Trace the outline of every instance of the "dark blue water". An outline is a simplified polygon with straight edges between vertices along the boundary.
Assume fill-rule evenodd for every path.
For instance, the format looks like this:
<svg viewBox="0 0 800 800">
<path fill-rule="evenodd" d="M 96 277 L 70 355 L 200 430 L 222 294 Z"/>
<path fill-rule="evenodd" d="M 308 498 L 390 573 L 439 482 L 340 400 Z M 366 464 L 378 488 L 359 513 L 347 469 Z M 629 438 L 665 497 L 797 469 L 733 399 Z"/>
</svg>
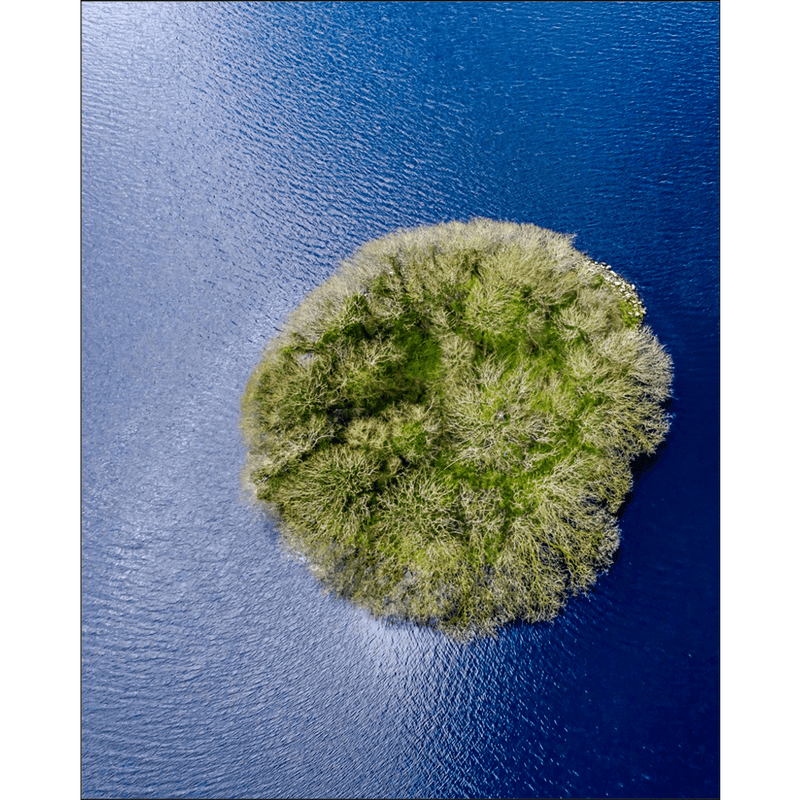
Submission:
<svg viewBox="0 0 800 800">
<path fill-rule="evenodd" d="M 82 778 L 85 797 L 705 797 L 719 795 L 719 295 L 718 6 L 709 3 L 83 3 L 83 18 L 83 569 Z M 675 358 L 674 428 L 657 460 L 643 464 L 621 520 L 623 539 L 617 562 L 590 597 L 575 599 L 554 625 L 508 627 L 497 639 L 459 646 L 430 631 L 379 624 L 348 604 L 323 595 L 303 566 L 282 556 L 276 532 L 240 496 L 244 452 L 237 427 L 239 397 L 262 348 L 298 301 L 360 243 L 396 228 L 475 216 L 527 222 L 577 235 L 576 245 L 635 282 L 648 309 L 648 322 Z"/>
</svg>

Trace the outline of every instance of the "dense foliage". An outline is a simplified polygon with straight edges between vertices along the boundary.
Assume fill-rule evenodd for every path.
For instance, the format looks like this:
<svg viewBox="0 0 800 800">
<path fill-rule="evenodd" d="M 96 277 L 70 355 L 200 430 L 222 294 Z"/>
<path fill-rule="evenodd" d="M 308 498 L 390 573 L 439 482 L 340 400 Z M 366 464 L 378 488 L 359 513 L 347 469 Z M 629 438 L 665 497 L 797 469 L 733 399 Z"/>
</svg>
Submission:
<svg viewBox="0 0 800 800">
<path fill-rule="evenodd" d="M 644 310 L 631 284 L 574 249 L 570 238 L 535 226 L 479 220 L 400 232 L 366 244 L 324 284 L 308 296 L 268 347 L 243 397 L 243 427 L 249 448 L 248 479 L 275 514 L 292 549 L 304 555 L 325 586 L 384 617 L 432 625 L 457 637 L 489 632 L 514 619 L 534 621 L 554 618 L 570 592 L 585 591 L 610 564 L 619 540 L 615 514 L 632 485 L 630 462 L 641 453 L 653 453 L 669 429 L 662 405 L 670 393 L 673 363 L 642 319 Z"/>
</svg>

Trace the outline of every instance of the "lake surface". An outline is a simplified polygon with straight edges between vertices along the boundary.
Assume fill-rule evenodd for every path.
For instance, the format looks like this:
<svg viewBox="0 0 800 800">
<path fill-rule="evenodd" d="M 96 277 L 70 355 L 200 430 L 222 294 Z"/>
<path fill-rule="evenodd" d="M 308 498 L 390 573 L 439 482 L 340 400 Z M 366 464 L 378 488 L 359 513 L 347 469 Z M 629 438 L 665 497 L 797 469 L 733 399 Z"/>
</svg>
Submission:
<svg viewBox="0 0 800 800">
<path fill-rule="evenodd" d="M 82 476 L 82 793 L 84 797 L 709 797 L 719 795 L 719 12 L 714 3 L 83 3 Z M 242 498 L 239 399 L 260 352 L 294 306 L 360 244 L 395 228 L 479 216 L 526 222 L 577 235 L 576 246 L 634 282 L 648 310 L 647 320 L 676 362 L 672 432 L 657 458 L 642 465 L 621 518 L 622 542 L 616 563 L 588 597 L 573 599 L 555 624 L 509 626 L 497 638 L 460 646 L 428 630 L 377 623 L 355 607 L 323 594 L 303 565 L 283 556 L 276 530 Z"/>
</svg>

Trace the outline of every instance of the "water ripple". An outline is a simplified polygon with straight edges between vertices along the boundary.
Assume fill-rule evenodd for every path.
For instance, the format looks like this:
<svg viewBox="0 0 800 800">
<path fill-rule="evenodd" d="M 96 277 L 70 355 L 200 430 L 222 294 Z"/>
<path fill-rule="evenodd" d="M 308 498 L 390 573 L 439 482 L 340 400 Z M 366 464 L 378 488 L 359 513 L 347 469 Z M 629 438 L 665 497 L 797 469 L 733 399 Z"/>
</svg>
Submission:
<svg viewBox="0 0 800 800">
<path fill-rule="evenodd" d="M 83 263 L 82 282 L 83 480 L 83 789 L 85 797 L 270 797 L 715 796 L 718 791 L 718 526 L 716 474 L 718 470 L 718 13 L 715 4 L 407 3 L 91 3 L 83 5 Z M 623 539 L 617 562 L 588 598 L 576 598 L 553 625 L 508 627 L 496 639 L 459 646 L 426 629 L 380 623 L 322 592 L 304 567 L 284 554 L 273 524 L 240 500 L 239 397 L 259 352 L 301 298 L 362 242 L 400 227 L 484 215 L 578 233 L 577 244 L 640 286 L 651 324 L 676 360 L 673 434 L 657 461 L 643 467 L 621 523 Z"/>
</svg>

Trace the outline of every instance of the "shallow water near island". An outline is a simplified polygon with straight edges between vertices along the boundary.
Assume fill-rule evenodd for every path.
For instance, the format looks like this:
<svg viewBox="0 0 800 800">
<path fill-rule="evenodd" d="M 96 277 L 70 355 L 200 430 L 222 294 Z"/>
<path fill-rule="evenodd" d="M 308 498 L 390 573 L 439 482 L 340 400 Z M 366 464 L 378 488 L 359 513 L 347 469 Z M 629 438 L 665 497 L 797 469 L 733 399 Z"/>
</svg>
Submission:
<svg viewBox="0 0 800 800">
<path fill-rule="evenodd" d="M 489 4 L 307 4 L 96 3 L 83 5 L 83 381 L 82 780 L 84 797 L 709 797 L 719 795 L 719 422 L 718 7 L 714 4 L 493 3 Z M 494 638 L 461 646 L 429 630 L 379 623 L 351 605 L 322 594 L 306 567 L 284 556 L 274 526 L 245 502 L 239 482 L 245 454 L 238 428 L 240 395 L 263 347 L 298 302 L 360 244 L 394 229 L 476 216 L 530 223 L 577 235 L 576 246 L 634 283 L 648 311 L 647 320 L 676 362 L 672 432 L 656 458 L 643 462 L 621 520 L 622 542 L 616 562 L 588 597 L 573 599 L 554 625 L 512 625 Z"/>
</svg>

